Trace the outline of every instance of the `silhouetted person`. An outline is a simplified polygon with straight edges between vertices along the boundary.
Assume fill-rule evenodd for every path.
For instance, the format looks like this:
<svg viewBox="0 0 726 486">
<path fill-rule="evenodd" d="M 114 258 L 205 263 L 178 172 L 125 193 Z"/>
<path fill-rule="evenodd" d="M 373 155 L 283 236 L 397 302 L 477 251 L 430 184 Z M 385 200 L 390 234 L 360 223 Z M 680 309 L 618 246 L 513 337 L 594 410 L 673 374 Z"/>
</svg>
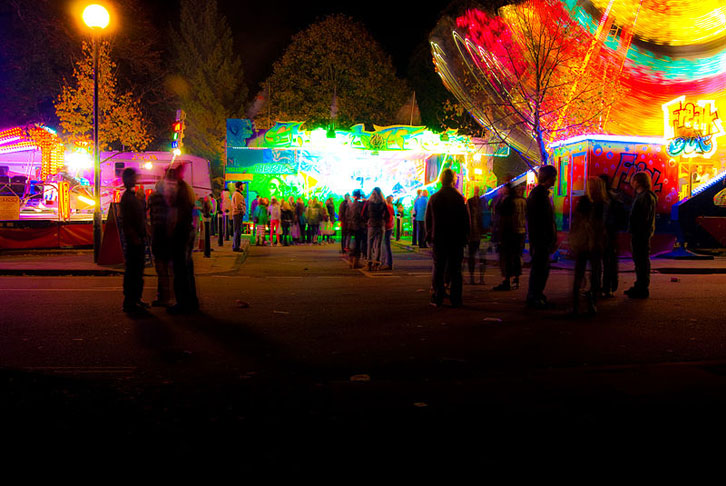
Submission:
<svg viewBox="0 0 726 486">
<path fill-rule="evenodd" d="M 613 297 L 613 293 L 617 290 L 619 282 L 618 269 L 618 255 L 619 251 L 618 238 L 619 232 L 626 229 L 628 216 L 622 195 L 610 187 L 610 179 L 608 175 L 604 174 L 599 176 L 605 186 L 607 197 L 607 209 L 605 221 L 606 236 L 605 243 L 603 250 L 603 275 L 601 289 L 602 297 Z"/>
<path fill-rule="evenodd" d="M 356 188 L 353 192 L 353 199 L 349 204 L 346 214 L 346 225 L 348 229 L 351 240 L 349 257 L 351 268 L 361 268 L 360 261 L 360 257 L 364 249 L 363 243 L 366 237 L 366 226 L 361 215 L 363 207 L 362 196 L 362 191 Z"/>
<path fill-rule="evenodd" d="M 413 202 L 413 205 L 411 213 L 412 219 L 412 240 L 411 242 L 412 246 L 416 246 L 418 244 L 419 234 L 418 227 L 419 223 L 419 219 L 417 217 L 416 207 L 419 200 L 422 196 L 423 190 L 417 190 L 417 195 Z M 423 221 L 425 214 L 421 214 L 421 221 Z M 424 206 L 424 213 L 425 211 L 425 204 Z"/>
<path fill-rule="evenodd" d="M 233 220 L 234 233 L 233 240 L 233 251 L 238 252 L 242 251 L 241 248 L 241 235 L 244 216 L 246 212 L 246 204 L 244 196 L 242 193 L 243 182 L 236 182 L 236 188 L 232 196 L 232 207 L 231 212 Z"/>
<path fill-rule="evenodd" d="M 603 181 L 597 177 L 590 177 L 587 182 L 585 195 L 579 198 L 573 211 L 573 216 L 568 239 L 570 249 L 575 259 L 575 266 L 572 295 L 573 303 L 572 314 L 579 314 L 580 292 L 585 273 L 588 261 L 591 269 L 590 288 L 586 295 L 588 308 L 588 312 L 592 314 L 596 313 L 596 303 L 600 290 L 602 261 L 602 257 L 606 242 L 607 195 Z"/>
<path fill-rule="evenodd" d="M 124 312 L 132 314 L 144 311 L 148 304 L 142 302 L 143 282 L 143 274 L 145 259 L 145 243 L 146 233 L 145 210 L 143 203 L 137 196 L 134 190 L 137 176 L 135 170 L 127 167 L 122 174 L 122 181 L 126 189 L 119 203 L 122 227 L 125 243 L 125 270 L 123 282 L 123 289 L 124 297 L 123 308 Z"/>
<path fill-rule="evenodd" d="M 526 201 L 522 195 L 524 188 L 523 184 L 513 188 L 510 183 L 506 183 L 507 195 L 500 198 L 495 210 L 497 217 L 497 232 L 499 240 L 499 246 L 500 266 L 503 279 L 502 283 L 493 290 L 506 291 L 519 288 L 519 278 L 521 274 L 521 259 L 526 233 Z"/>
<path fill-rule="evenodd" d="M 538 184 L 532 191 L 527 200 L 527 219 L 529 234 L 531 261 L 531 268 L 527 300 L 529 306 L 537 308 L 547 308 L 548 304 L 544 291 L 549 274 L 550 264 L 550 255 L 556 250 L 557 234 L 553 204 L 548 190 L 554 186 L 556 178 L 556 167 L 549 165 L 540 167 L 538 174 Z"/>
<path fill-rule="evenodd" d="M 635 197 L 632 204 L 629 220 L 629 231 L 631 235 L 631 242 L 632 256 L 635 267 L 636 281 L 633 286 L 624 293 L 632 298 L 649 298 L 650 270 L 650 241 L 655 229 L 655 219 L 657 203 L 657 197 L 651 189 L 651 178 L 648 172 L 638 172 L 631 178 L 631 184 L 635 191 Z"/>
<path fill-rule="evenodd" d="M 198 310 L 199 306 L 196 290 L 192 256 L 192 251 L 195 234 L 194 233 L 192 212 L 194 207 L 195 196 L 193 190 L 183 179 L 181 172 L 184 166 L 179 166 L 166 172 L 169 191 L 168 197 L 170 211 L 171 243 L 172 262 L 174 275 L 174 289 L 176 304 L 166 309 L 171 314 L 183 314 L 192 313 Z"/>
<path fill-rule="evenodd" d="M 470 228 L 468 242 L 468 268 L 471 285 L 475 283 L 475 271 L 477 264 L 477 257 L 479 266 L 479 283 L 484 285 L 484 278 L 486 266 L 485 254 L 481 247 L 481 240 L 485 231 L 483 215 L 483 203 L 480 196 L 480 187 L 475 185 L 473 196 L 466 201 L 467 208 L 469 216 L 469 224 Z"/>
<path fill-rule="evenodd" d="M 462 272 L 463 250 L 467 243 L 469 231 L 469 215 L 467 210 L 465 198 L 455 187 L 455 173 L 450 169 L 445 169 L 442 173 L 440 179 L 442 188 L 431 197 L 425 211 L 426 241 L 433 243 L 433 273 L 432 277 L 433 295 L 430 303 L 438 308 L 442 303 L 445 296 L 445 281 L 446 277 L 450 278 L 450 300 L 453 307 L 458 307 L 462 305 Z"/>
<path fill-rule="evenodd" d="M 346 193 L 342 202 L 340 203 L 338 211 L 338 219 L 340 224 L 341 230 L 341 253 L 344 254 L 349 246 L 349 238 L 350 240 L 349 232 L 347 228 L 347 211 L 350 204 L 350 195 Z"/>
<path fill-rule="evenodd" d="M 152 306 L 167 307 L 170 305 L 171 280 L 169 271 L 171 259 L 170 230 L 168 222 L 169 208 L 164 194 L 165 182 L 164 179 L 157 184 L 155 189 L 149 197 L 149 209 L 151 224 L 151 248 L 157 275 L 157 298 L 152 302 Z"/>
</svg>

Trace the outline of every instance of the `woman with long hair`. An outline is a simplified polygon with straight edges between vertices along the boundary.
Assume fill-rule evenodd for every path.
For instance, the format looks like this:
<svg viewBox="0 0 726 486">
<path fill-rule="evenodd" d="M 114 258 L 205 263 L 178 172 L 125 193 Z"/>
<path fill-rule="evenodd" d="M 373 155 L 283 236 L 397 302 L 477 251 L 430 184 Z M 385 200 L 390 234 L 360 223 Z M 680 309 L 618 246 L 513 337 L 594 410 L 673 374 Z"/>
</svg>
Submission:
<svg viewBox="0 0 726 486">
<path fill-rule="evenodd" d="M 607 195 L 604 183 L 599 177 L 590 177 L 587 182 L 585 195 L 580 197 L 575 208 L 568 240 L 570 248 L 575 260 L 575 270 L 572 295 L 573 303 L 572 313 L 576 315 L 579 311 L 580 293 L 588 261 L 591 267 L 590 288 L 587 294 L 588 313 L 595 314 L 597 297 L 600 291 L 603 252 L 606 239 L 606 228 L 605 221 L 607 209 Z"/>
<path fill-rule="evenodd" d="M 367 239 L 368 271 L 380 269 L 381 261 L 382 241 L 385 230 L 385 225 L 388 220 L 389 210 L 382 193 L 380 187 L 375 187 L 370 196 L 363 209 L 363 219 L 367 219 Z"/>
<path fill-rule="evenodd" d="M 272 197 L 270 205 L 268 211 L 270 218 L 270 245 L 273 246 L 273 235 L 274 237 L 275 245 L 280 247 L 280 238 L 278 233 L 281 233 L 280 223 L 281 221 L 281 207 L 279 203 L 275 197 Z"/>
</svg>

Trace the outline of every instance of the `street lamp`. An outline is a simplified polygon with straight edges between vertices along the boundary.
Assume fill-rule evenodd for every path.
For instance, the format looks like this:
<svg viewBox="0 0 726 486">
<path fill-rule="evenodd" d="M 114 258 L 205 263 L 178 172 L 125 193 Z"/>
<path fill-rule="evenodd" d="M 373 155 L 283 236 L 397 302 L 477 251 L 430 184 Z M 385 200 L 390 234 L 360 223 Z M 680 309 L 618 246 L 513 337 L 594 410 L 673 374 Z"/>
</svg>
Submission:
<svg viewBox="0 0 726 486">
<path fill-rule="evenodd" d="M 108 10 L 101 5 L 95 4 L 91 4 L 85 8 L 82 15 L 84 23 L 91 29 L 92 37 L 94 69 L 94 193 L 96 201 L 93 217 L 94 251 L 94 262 L 98 262 L 101 243 L 101 227 L 102 217 L 100 181 L 101 177 L 99 143 L 98 84 L 98 73 L 99 55 L 98 40 L 97 38 L 101 31 L 109 25 L 110 17 Z"/>
</svg>

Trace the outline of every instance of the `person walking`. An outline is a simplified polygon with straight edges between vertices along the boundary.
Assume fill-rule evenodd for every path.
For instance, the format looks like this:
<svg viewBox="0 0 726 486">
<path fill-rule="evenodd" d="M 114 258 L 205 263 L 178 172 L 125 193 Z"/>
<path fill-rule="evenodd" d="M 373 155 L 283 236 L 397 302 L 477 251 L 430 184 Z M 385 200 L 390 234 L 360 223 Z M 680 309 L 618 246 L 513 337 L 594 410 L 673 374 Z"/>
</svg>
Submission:
<svg viewBox="0 0 726 486">
<path fill-rule="evenodd" d="M 386 199 L 386 203 L 388 211 L 388 215 L 385 227 L 382 243 L 382 254 L 381 261 L 382 265 L 379 270 L 392 270 L 393 260 L 391 244 L 394 222 L 394 215 L 395 211 L 393 205 L 393 196 L 388 196 Z"/>
<path fill-rule="evenodd" d="M 483 207 L 483 203 L 480 196 L 480 187 L 475 185 L 473 196 L 466 201 L 469 218 L 469 226 L 470 228 L 468 242 L 468 266 L 470 283 L 475 284 L 475 269 L 477 265 L 477 257 L 479 266 L 479 283 L 484 284 L 484 279 L 486 264 L 485 255 L 481 248 L 481 240 L 484 233 Z"/>
<path fill-rule="evenodd" d="M 425 227 L 425 217 L 429 194 L 427 190 L 423 190 L 420 198 L 418 198 L 415 204 L 416 218 L 416 223 L 418 234 L 418 244 L 420 248 L 426 248 L 427 246 L 426 238 L 427 230 Z"/>
<path fill-rule="evenodd" d="M 604 184 L 607 195 L 607 211 L 605 221 L 606 237 L 603 252 L 603 275 L 601 289 L 602 297 L 607 298 L 612 298 L 618 287 L 618 255 L 619 251 L 618 238 L 619 232 L 626 229 L 627 225 L 627 213 L 621 194 L 610 187 L 610 177 L 603 173 L 600 177 Z"/>
<path fill-rule="evenodd" d="M 556 178 L 556 168 L 550 165 L 540 166 L 538 173 L 538 183 L 529 195 L 526 204 L 526 215 L 529 232 L 531 267 L 527 300 L 527 306 L 543 309 L 550 306 L 544 293 L 550 269 L 550 255 L 555 251 L 557 242 L 557 232 L 553 205 L 549 191 L 554 185 Z"/>
<path fill-rule="evenodd" d="M 451 169 L 444 169 L 440 177 L 441 189 L 433 195 L 428 203 L 425 213 L 425 241 L 433 244 L 433 269 L 432 282 L 433 292 L 431 304 L 436 307 L 441 307 L 445 294 L 445 281 L 448 276 L 450 280 L 450 299 L 452 307 L 460 307 L 462 303 L 462 264 L 464 247 L 468 243 L 469 225 L 469 214 L 467 210 L 465 198 L 455 187 L 456 175 Z"/>
<path fill-rule="evenodd" d="M 340 203 L 338 211 L 338 219 L 340 224 L 341 230 L 341 254 L 345 254 L 347 249 L 349 248 L 349 236 L 347 226 L 347 218 L 346 213 L 348 208 L 350 204 L 350 194 L 346 193 L 342 202 Z"/>
<path fill-rule="evenodd" d="M 122 179 L 125 189 L 119 204 L 121 220 L 121 225 L 125 242 L 125 268 L 123 282 L 123 311 L 128 314 L 137 314 L 143 312 L 148 305 L 142 301 L 143 285 L 143 274 L 145 259 L 145 247 L 146 231 L 145 210 L 134 189 L 137 179 L 136 171 L 132 168 L 126 168 L 122 173 Z"/>
<path fill-rule="evenodd" d="M 624 293 L 631 298 L 649 298 L 650 272 L 650 242 L 655 230 L 655 219 L 657 204 L 657 197 L 651 189 L 652 185 L 650 173 L 642 171 L 635 174 L 631 180 L 631 185 L 634 189 L 635 195 L 630 212 L 628 229 L 631 235 L 632 258 L 635 266 L 636 280 L 633 286 Z"/>
<path fill-rule="evenodd" d="M 417 195 L 413 202 L 411 214 L 412 222 L 412 227 L 411 246 L 417 246 L 418 238 L 418 221 L 416 217 L 416 210 L 417 204 L 419 200 L 422 196 L 423 190 L 417 190 Z"/>
<path fill-rule="evenodd" d="M 158 182 L 149 199 L 149 209 L 151 228 L 151 247 L 155 268 L 157 275 L 157 299 L 150 304 L 155 307 L 169 307 L 171 298 L 171 282 L 169 269 L 171 260 L 170 247 L 170 237 L 168 221 L 168 215 L 169 211 L 164 192 L 164 180 Z"/>
<path fill-rule="evenodd" d="M 365 204 L 362 213 L 364 220 L 367 220 L 367 263 L 368 271 L 378 270 L 381 265 L 381 253 L 383 236 L 388 218 L 388 208 L 379 187 L 375 187 Z"/>
<path fill-rule="evenodd" d="M 575 265 L 572 295 L 572 314 L 576 316 L 579 312 L 580 292 L 585 274 L 587 263 L 590 262 L 590 290 L 586 293 L 588 309 L 588 313 L 592 314 L 596 313 L 596 302 L 600 291 L 602 260 L 606 239 L 607 196 L 603 181 L 598 177 L 590 177 L 587 182 L 585 195 L 579 198 L 575 207 L 568 239 L 569 246 L 575 260 Z"/>
<path fill-rule="evenodd" d="M 241 235 L 244 216 L 246 212 L 246 204 L 244 196 L 242 193 L 243 182 L 237 182 L 235 190 L 232 196 L 232 215 L 234 231 L 233 244 L 233 252 L 241 252 Z"/>
</svg>

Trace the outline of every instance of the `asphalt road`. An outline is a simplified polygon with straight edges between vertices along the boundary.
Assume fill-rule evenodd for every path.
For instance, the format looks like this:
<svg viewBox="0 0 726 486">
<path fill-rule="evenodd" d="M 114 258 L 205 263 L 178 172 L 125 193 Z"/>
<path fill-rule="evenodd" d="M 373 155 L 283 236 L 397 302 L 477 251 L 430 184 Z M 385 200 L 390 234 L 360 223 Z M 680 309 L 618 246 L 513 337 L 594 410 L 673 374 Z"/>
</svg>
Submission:
<svg viewBox="0 0 726 486">
<path fill-rule="evenodd" d="M 547 293 L 560 308 L 534 312 L 523 307 L 525 289 L 497 293 L 490 288 L 500 280 L 493 264 L 487 270 L 487 285 L 465 285 L 463 309 L 429 307 L 430 261 L 425 254 L 396 251 L 393 272 L 371 273 L 348 269 L 334 246 L 252 249 L 240 271 L 198 278 L 201 314 L 175 318 L 156 308 L 147 317 L 133 319 L 121 313 L 121 277 L 0 277 L 0 380 L 2 429 L 19 444 L 31 446 L 38 453 L 56 454 L 70 443 L 87 454 L 129 450 L 174 456 L 205 455 L 239 464 L 270 465 L 283 463 L 294 470 L 341 464 L 354 457 L 369 464 L 471 464 L 508 456 L 508 448 L 543 450 L 556 436 L 570 443 L 622 441 L 625 436 L 658 444 L 661 437 L 696 437 L 698 431 L 723 429 L 722 409 L 726 403 L 726 275 L 654 275 L 650 300 L 633 302 L 622 296 L 601 303 L 595 317 L 572 319 L 565 315 L 572 275 L 566 271 L 552 271 Z M 146 277 L 145 299 L 153 300 L 156 280 Z M 633 274 L 622 274 L 622 289 L 632 284 Z"/>
</svg>

